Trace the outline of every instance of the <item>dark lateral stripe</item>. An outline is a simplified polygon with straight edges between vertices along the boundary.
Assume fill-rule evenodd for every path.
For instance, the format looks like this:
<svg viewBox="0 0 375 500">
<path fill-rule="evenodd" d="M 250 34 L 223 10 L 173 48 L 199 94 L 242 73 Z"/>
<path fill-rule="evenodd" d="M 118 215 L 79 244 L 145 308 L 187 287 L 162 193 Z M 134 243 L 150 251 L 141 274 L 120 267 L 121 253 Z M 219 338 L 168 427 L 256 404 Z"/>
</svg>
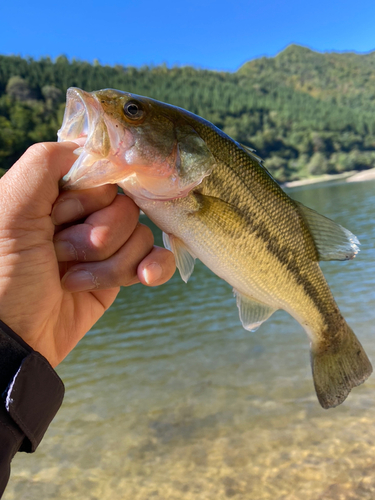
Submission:
<svg viewBox="0 0 375 500">
<path fill-rule="evenodd" d="M 320 310 L 324 305 L 320 299 L 318 292 L 315 286 L 308 278 L 303 276 L 302 271 L 299 266 L 292 253 L 288 248 L 280 244 L 280 242 L 277 237 L 272 236 L 268 229 L 263 225 L 259 224 L 257 225 L 253 223 L 252 225 L 255 230 L 255 236 L 261 238 L 267 249 L 287 270 L 292 275 L 295 282 L 300 286 L 302 286 L 306 294 L 312 301 L 316 307 Z"/>
<path fill-rule="evenodd" d="M 318 310 L 326 309 L 324 301 L 321 300 L 316 288 L 308 278 L 303 276 L 303 269 L 300 268 L 291 249 L 284 245 L 277 236 L 272 235 L 264 223 L 257 222 L 253 216 L 248 213 L 244 213 L 239 209 L 220 200 L 199 194 L 200 193 L 194 193 L 200 205 L 199 216 L 207 220 L 211 219 L 215 219 L 215 225 L 224 232 L 228 239 L 235 242 L 238 237 L 239 229 L 243 223 L 244 229 L 249 236 L 255 238 L 260 238 L 271 255 L 278 260 L 287 272 L 291 274 L 296 284 L 303 287 L 305 293 L 312 301 Z M 233 219 L 225 217 L 225 207 L 227 207 L 231 214 L 235 214 Z M 223 208 L 223 212 L 217 212 Z M 232 220 L 238 218 L 237 220 Z"/>
<path fill-rule="evenodd" d="M 287 217 L 288 210 L 293 210 L 293 201 L 281 189 L 264 168 L 255 160 L 245 152 L 230 138 L 221 133 L 220 134 L 202 120 L 195 128 L 206 142 L 217 161 L 217 165 L 209 176 L 203 180 L 198 189 L 202 194 L 219 198 L 231 206 L 246 223 L 247 231 L 256 237 L 261 238 L 269 252 L 284 266 L 286 270 L 293 278 L 297 286 L 301 286 L 306 294 L 326 319 L 328 328 L 328 323 L 332 326 L 334 322 L 331 301 L 327 303 L 321 298 L 316 286 L 299 265 L 291 250 L 269 231 L 265 223 L 257 222 L 251 213 L 251 205 L 248 201 L 248 192 L 252 194 L 264 208 L 265 212 L 272 213 L 272 218 L 276 221 L 281 217 Z M 310 234 L 306 228 L 304 233 L 304 221 L 296 228 L 291 220 L 291 231 L 300 229 L 302 238 L 311 239 L 311 246 L 308 250 L 309 254 L 305 257 L 318 261 L 318 255 Z M 236 228 L 226 224 L 225 230 L 229 237 L 236 234 Z M 286 228 L 282 231 L 287 232 Z"/>
</svg>

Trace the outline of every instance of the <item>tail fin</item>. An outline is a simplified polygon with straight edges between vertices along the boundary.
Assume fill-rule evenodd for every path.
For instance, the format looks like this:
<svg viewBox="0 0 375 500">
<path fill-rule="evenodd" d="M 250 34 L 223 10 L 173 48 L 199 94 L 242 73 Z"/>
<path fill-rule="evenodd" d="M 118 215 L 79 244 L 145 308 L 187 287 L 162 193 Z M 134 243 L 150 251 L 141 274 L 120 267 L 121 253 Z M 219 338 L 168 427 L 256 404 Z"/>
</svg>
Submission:
<svg viewBox="0 0 375 500">
<path fill-rule="evenodd" d="M 322 407 L 326 409 L 337 406 L 345 400 L 351 389 L 363 383 L 369 376 L 372 372 L 372 366 L 364 350 L 359 341 L 349 326 L 346 324 L 346 331 L 340 343 L 322 348 L 318 345 L 312 346 L 311 355 L 311 361 L 314 383 L 318 399 Z"/>
</svg>

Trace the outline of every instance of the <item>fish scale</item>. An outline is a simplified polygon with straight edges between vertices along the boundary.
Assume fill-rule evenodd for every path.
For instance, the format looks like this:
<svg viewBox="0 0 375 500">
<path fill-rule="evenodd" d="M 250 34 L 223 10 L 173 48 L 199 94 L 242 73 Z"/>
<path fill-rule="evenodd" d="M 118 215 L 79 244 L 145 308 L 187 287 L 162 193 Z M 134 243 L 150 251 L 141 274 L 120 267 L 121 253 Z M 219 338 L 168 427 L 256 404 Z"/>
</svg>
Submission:
<svg viewBox="0 0 375 500">
<path fill-rule="evenodd" d="M 215 273 L 233 286 L 241 321 L 246 329 L 255 330 L 278 309 L 285 309 L 303 326 L 311 341 L 311 360 L 314 383 L 319 402 L 325 408 L 334 407 L 343 402 L 352 388 L 364 382 L 373 369 L 361 345 L 341 314 L 320 268 L 318 260 L 344 260 L 354 258 L 358 251 L 358 239 L 349 231 L 293 200 L 280 188 L 252 150 L 238 143 L 204 119 L 182 109 L 144 97 L 111 89 L 88 93 L 78 89 L 68 89 L 67 106 L 58 140 L 69 140 L 84 136 L 89 138 L 82 150 L 80 157 L 61 182 L 64 189 L 83 189 L 107 183 L 117 183 L 163 231 L 165 244 L 174 254 L 182 277 L 186 282 L 194 269 L 194 262 L 197 257 Z M 90 119 L 82 119 L 82 108 Z"/>
<path fill-rule="evenodd" d="M 270 178 L 263 171 L 258 163 L 254 161 L 241 151 L 241 146 L 232 143 L 230 147 L 233 152 L 228 158 L 220 158 L 217 169 L 201 183 L 198 189 L 200 193 L 221 198 L 230 204 L 239 208 L 246 218 L 246 228 L 257 226 L 253 236 L 263 238 L 268 244 L 268 249 L 293 275 L 298 284 L 303 286 L 305 291 L 311 298 L 320 310 L 332 309 L 332 303 L 333 298 L 329 289 L 316 265 L 311 269 L 311 262 L 318 262 L 318 256 L 314 242 L 303 222 L 292 200 L 273 182 L 269 182 Z M 219 168 L 223 166 L 228 167 L 232 170 L 232 177 L 238 176 L 249 188 L 245 191 L 241 188 L 238 181 L 234 183 L 234 189 L 228 192 L 222 190 L 223 182 L 228 182 L 228 168 Z M 254 194 L 257 186 L 261 185 L 259 180 L 252 181 L 257 177 L 268 182 L 275 196 L 271 197 L 263 187 Z M 212 136 L 216 135 L 201 126 L 200 132 L 209 144 Z M 257 203 L 261 208 L 262 214 L 258 217 L 259 221 L 255 223 L 254 210 Z M 219 144 L 214 143 L 212 149 L 216 151 L 218 157 L 222 149 Z M 243 193 L 243 198 L 231 195 L 232 192 Z M 263 217 L 264 213 L 272 214 L 272 218 Z M 217 142 L 224 142 L 220 135 Z M 314 281 L 320 283 L 319 292 L 317 286 Z M 249 201 L 252 194 L 253 202 Z M 292 222 L 297 226 L 293 228 Z M 267 224 L 268 219 L 272 224 Z M 309 315 L 313 312 L 309 309 Z"/>
</svg>

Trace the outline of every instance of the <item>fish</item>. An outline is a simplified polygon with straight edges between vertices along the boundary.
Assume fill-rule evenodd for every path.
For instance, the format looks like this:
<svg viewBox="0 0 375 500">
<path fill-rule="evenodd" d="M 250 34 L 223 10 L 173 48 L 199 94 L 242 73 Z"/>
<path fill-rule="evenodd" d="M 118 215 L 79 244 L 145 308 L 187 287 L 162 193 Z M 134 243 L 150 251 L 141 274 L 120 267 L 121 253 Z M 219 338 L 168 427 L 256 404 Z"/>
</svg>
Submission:
<svg viewBox="0 0 375 500">
<path fill-rule="evenodd" d="M 359 241 L 350 231 L 289 197 L 281 188 L 266 169 L 261 158 L 250 148 L 237 142 L 208 121 L 184 109 L 146 97 L 113 89 L 86 92 L 76 87 L 67 90 L 66 108 L 58 138 L 60 142 L 81 139 L 83 146 L 75 150 L 78 157 L 67 175 L 60 181 L 62 189 L 85 189 L 109 183 L 118 185 L 163 232 L 164 246 L 173 252 L 182 279 L 187 283 L 197 258 L 217 275 L 233 287 L 240 319 L 245 329 L 254 331 L 278 309 L 285 310 L 303 327 L 310 341 L 310 354 L 313 380 L 318 400 L 324 409 L 335 407 L 343 402 L 353 388 L 363 383 L 372 372 L 372 366 L 361 344 L 341 313 L 320 268 L 319 261 L 353 259 L 359 251 Z"/>
</svg>

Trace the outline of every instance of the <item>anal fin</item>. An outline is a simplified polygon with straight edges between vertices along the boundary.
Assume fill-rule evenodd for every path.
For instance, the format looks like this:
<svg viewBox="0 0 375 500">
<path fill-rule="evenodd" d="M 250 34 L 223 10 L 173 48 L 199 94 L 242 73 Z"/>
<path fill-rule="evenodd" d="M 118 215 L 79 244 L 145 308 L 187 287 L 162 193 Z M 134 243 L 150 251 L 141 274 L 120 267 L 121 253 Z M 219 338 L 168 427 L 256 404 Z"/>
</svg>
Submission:
<svg viewBox="0 0 375 500">
<path fill-rule="evenodd" d="M 251 331 L 256 331 L 264 321 L 266 321 L 277 309 L 274 308 L 266 304 L 244 295 L 237 291 L 238 290 L 233 289 L 234 295 L 236 296 L 237 306 L 239 310 L 239 314 L 241 322 L 244 328 Z"/>
<path fill-rule="evenodd" d="M 172 235 L 169 235 L 163 232 L 163 241 L 165 248 L 173 252 L 176 261 L 176 265 L 179 270 L 181 277 L 186 283 L 190 277 L 194 269 L 195 259 L 190 252 L 182 240 Z"/>
</svg>

